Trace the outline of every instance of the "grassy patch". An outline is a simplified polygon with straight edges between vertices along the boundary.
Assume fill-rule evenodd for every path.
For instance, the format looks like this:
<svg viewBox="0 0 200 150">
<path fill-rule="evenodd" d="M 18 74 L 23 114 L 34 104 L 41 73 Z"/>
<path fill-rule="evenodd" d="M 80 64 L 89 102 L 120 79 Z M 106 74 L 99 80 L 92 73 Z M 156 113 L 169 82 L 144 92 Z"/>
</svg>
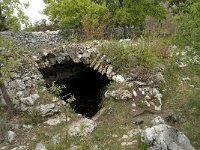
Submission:
<svg viewBox="0 0 200 150">
<path fill-rule="evenodd" d="M 137 66 L 142 66 L 148 68 L 152 68 L 152 67 L 160 62 L 161 58 L 167 57 L 168 53 L 165 44 L 160 44 L 163 42 L 156 40 L 151 41 L 147 39 L 140 38 L 139 40 L 138 38 L 138 42 L 135 42 L 131 41 L 127 43 L 123 43 L 118 41 L 112 41 L 108 43 L 102 44 L 100 48 L 101 51 L 108 56 L 112 65 L 116 71 L 122 72 L 126 72 L 132 68 L 139 67 Z"/>
<path fill-rule="evenodd" d="M 200 148 L 200 139 L 198 138 L 200 135 L 199 125 L 200 123 L 200 93 L 200 69 L 199 65 L 194 65 L 196 64 L 189 63 L 187 67 L 182 68 L 178 68 L 177 63 L 175 62 L 180 62 L 181 59 L 176 56 L 176 58 L 172 61 L 170 66 L 168 68 L 165 75 L 166 80 L 166 84 L 162 87 L 167 90 L 164 93 L 164 101 L 163 99 L 165 110 L 172 110 L 177 113 L 180 119 L 179 126 L 179 127 L 189 138 L 190 139 L 193 146 L 198 149 Z M 183 78 L 189 78 L 189 80 L 184 81 Z"/>
</svg>

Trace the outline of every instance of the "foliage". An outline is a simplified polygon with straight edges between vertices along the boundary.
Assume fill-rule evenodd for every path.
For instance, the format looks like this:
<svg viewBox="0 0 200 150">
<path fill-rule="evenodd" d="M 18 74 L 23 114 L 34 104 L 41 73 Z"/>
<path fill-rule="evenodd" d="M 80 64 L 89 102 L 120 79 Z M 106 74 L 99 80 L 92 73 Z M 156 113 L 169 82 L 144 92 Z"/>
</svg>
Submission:
<svg viewBox="0 0 200 150">
<path fill-rule="evenodd" d="M 159 58 L 154 54 L 148 42 L 147 42 L 141 37 L 140 39 L 139 37 L 137 44 L 134 44 L 130 41 L 129 43 L 117 42 L 116 41 L 108 43 L 104 43 L 100 48 L 103 53 L 107 55 L 115 70 L 120 71 L 125 71 L 122 69 L 126 69 L 135 68 L 136 66 L 151 67 L 159 62 Z"/>
<path fill-rule="evenodd" d="M 68 106 L 69 106 L 76 100 L 75 96 L 70 93 L 65 96 L 66 97 L 70 97 L 68 98 L 67 99 L 66 101 Z"/>
<path fill-rule="evenodd" d="M 65 0 L 61 1 L 57 0 L 42 0 L 46 3 L 46 7 L 44 13 L 49 16 L 49 20 L 58 25 L 62 29 L 81 28 L 85 31 L 87 36 L 93 34 L 94 37 L 88 37 L 91 38 L 95 38 L 99 36 L 101 37 L 104 32 L 105 28 L 111 27 L 128 26 L 142 26 L 147 16 L 152 16 L 160 20 L 161 19 L 165 18 L 166 10 L 162 7 L 160 3 L 162 0 L 153 1 L 127 0 L 104 0 L 100 2 L 93 0 Z"/>
<path fill-rule="evenodd" d="M 6 80 L 11 77 L 12 77 L 13 73 L 12 74 L 12 69 L 13 69 L 20 64 L 19 59 L 21 57 L 17 52 L 15 48 L 14 50 L 13 43 L 10 39 L 5 38 L 1 36 L 0 37 L 0 46 L 1 44 L 0 49 L 0 72 L 2 73 L 3 77 L 0 77 L 0 83 L 4 82 Z"/>
<path fill-rule="evenodd" d="M 109 20 L 110 14 L 104 2 L 102 5 L 95 4 L 97 3 L 93 3 L 87 7 L 87 9 L 86 13 L 83 17 L 81 21 L 84 32 L 87 39 L 94 39 L 102 38 L 104 35 L 104 31 L 109 23 Z"/>
<path fill-rule="evenodd" d="M 168 60 L 167 64 L 166 65 L 165 78 L 166 82 L 164 86 L 163 84 L 163 89 L 165 89 L 163 93 L 163 102 L 166 110 L 174 111 L 180 119 L 179 126 L 182 129 L 188 137 L 195 148 L 200 148 L 200 142 L 199 138 L 198 138 L 200 134 L 198 124 L 199 126 L 200 120 L 199 118 L 200 114 L 200 109 L 199 104 L 200 94 L 199 96 L 200 88 L 200 69 L 199 64 L 197 64 L 192 61 L 197 55 L 197 53 L 191 49 L 186 51 L 187 50 L 177 49 L 179 48 L 175 49 L 174 50 L 174 54 L 172 58 Z M 187 66 L 182 68 L 178 67 L 178 65 L 182 62 L 183 62 L 187 64 Z M 190 79 L 186 81 L 182 80 L 187 77 Z"/>
<path fill-rule="evenodd" d="M 102 34 L 109 20 L 109 12 L 105 4 L 99 5 L 95 2 L 91 2 L 91 0 L 81 0 L 83 1 L 75 0 L 64 0 L 62 1 L 52 1 L 46 2 L 47 5 L 44 11 L 45 14 L 49 15 L 49 19 L 55 24 L 59 26 L 61 29 L 82 28 L 83 28 L 84 31 L 86 35 L 86 37 L 91 38 L 90 35 L 97 36 L 97 37 Z"/>
<path fill-rule="evenodd" d="M 61 86 L 55 83 L 55 81 L 53 82 L 52 83 L 49 89 L 51 93 L 55 96 L 63 98 L 67 98 L 66 101 L 68 106 L 71 106 L 69 105 L 77 99 L 70 93 L 66 94 L 68 95 L 61 96 L 62 92 L 62 90 L 66 88 L 64 85 L 61 85 Z"/>
<path fill-rule="evenodd" d="M 61 92 L 62 94 L 62 89 L 66 87 L 65 86 L 61 86 L 55 83 L 55 81 L 53 82 L 52 83 L 49 89 L 52 94 L 58 97 L 60 97 Z"/>
<path fill-rule="evenodd" d="M 148 1 L 144 0 L 144 1 L 137 0 L 131 1 L 133 0 L 111 0 L 109 4 L 107 5 L 114 5 L 114 9 L 115 8 L 112 13 L 115 14 L 114 17 L 114 23 L 117 25 L 133 25 L 135 26 L 142 25 L 147 16 L 152 16 L 158 19 L 162 19 L 165 17 L 166 11 L 160 4 L 161 1 L 160 0 L 156 1 Z"/>
<path fill-rule="evenodd" d="M 0 31 L 8 30 L 13 30 L 15 31 L 20 29 L 22 23 L 23 24 L 27 25 L 27 23 L 28 17 L 24 14 L 23 9 L 24 8 L 26 8 L 30 5 L 27 3 L 23 3 L 23 4 L 18 1 L 20 0 L 10 0 L 12 1 L 6 0 L 2 0 L 0 3 Z"/>
<path fill-rule="evenodd" d="M 179 10 L 175 17 L 175 19 L 177 23 L 177 29 L 175 39 L 177 44 L 183 47 L 185 46 L 189 46 L 194 47 L 199 53 L 200 45 L 200 35 L 199 37 L 200 31 L 200 1 L 198 0 L 185 0 L 184 4 L 183 2 L 180 9 L 180 7 L 177 7 Z"/>
<path fill-rule="evenodd" d="M 141 150 L 148 150 L 148 148 L 147 144 L 146 144 L 141 140 L 141 136 L 139 134 L 137 137 L 138 145 L 138 149 Z"/>
<path fill-rule="evenodd" d="M 75 33 L 74 33 L 70 34 L 70 36 L 68 38 L 68 42 L 71 43 L 77 43 L 78 41 L 78 35 Z"/>
</svg>

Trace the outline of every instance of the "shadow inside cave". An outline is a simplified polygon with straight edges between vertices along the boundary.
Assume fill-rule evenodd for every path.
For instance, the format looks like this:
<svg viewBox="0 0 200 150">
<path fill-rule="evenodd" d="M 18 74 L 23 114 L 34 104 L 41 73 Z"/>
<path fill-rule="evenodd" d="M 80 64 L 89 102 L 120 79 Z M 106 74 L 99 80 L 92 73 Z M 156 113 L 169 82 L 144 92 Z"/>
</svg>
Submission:
<svg viewBox="0 0 200 150">
<path fill-rule="evenodd" d="M 108 85 L 110 80 L 104 75 L 103 75 L 96 71 L 91 68 L 88 67 L 82 63 L 74 63 L 73 61 L 69 61 L 63 64 L 57 64 L 49 68 L 40 69 L 40 71 L 46 81 L 47 85 L 51 85 L 51 83 L 55 81 L 58 85 L 62 86 L 64 85 L 66 87 L 62 89 L 60 96 L 64 97 L 65 102 L 69 97 L 69 93 L 74 96 L 77 99 L 71 103 L 71 107 L 76 111 L 74 112 L 81 114 L 86 117 L 90 118 L 93 116 L 100 110 L 102 97 L 104 93 L 104 88 Z"/>
</svg>

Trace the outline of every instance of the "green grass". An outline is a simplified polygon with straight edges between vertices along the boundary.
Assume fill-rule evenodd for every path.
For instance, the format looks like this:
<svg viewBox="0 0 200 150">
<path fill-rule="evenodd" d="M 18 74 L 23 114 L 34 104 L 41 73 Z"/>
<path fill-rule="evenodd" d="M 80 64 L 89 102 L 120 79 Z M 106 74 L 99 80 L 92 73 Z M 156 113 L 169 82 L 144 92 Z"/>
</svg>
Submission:
<svg viewBox="0 0 200 150">
<path fill-rule="evenodd" d="M 162 87 L 166 89 L 167 89 L 164 93 L 164 100 L 163 98 L 164 105 L 164 109 L 167 110 L 176 112 L 180 119 L 180 121 L 178 125 L 181 131 L 182 131 L 188 136 L 191 141 L 192 144 L 195 148 L 200 149 L 200 138 L 199 140 L 200 132 L 199 128 L 200 120 L 200 67 L 199 65 L 189 64 L 187 67 L 183 68 L 178 68 L 175 64 L 173 60 L 168 68 L 165 75 L 166 80 L 166 84 Z M 188 77 L 192 80 L 188 81 L 183 81 L 181 85 L 180 83 L 181 79 L 185 77 Z M 175 61 L 178 61 L 177 57 Z"/>
<path fill-rule="evenodd" d="M 103 43 L 100 47 L 101 52 L 105 54 L 107 54 L 106 55 L 110 61 L 114 69 L 115 70 L 119 72 L 126 72 L 129 70 L 127 69 L 134 68 L 140 66 L 147 67 L 151 67 L 158 63 L 159 61 L 159 57 L 155 55 L 154 54 L 154 53 L 151 46 L 145 41 L 143 39 L 137 40 L 140 41 L 137 46 L 133 46 L 133 40 L 131 44 L 124 45 L 118 41 L 112 41 L 108 43 Z"/>
</svg>

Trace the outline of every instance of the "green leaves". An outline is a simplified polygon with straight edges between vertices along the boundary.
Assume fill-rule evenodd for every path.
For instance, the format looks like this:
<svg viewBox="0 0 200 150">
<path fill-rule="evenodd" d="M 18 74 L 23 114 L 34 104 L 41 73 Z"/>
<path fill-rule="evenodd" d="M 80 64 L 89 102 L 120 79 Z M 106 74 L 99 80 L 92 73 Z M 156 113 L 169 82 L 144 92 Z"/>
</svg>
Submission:
<svg viewBox="0 0 200 150">
<path fill-rule="evenodd" d="M 107 26 L 111 26 L 134 25 L 139 25 L 143 23 L 147 16 L 153 16 L 159 19 L 165 18 L 166 10 L 160 5 L 159 1 L 154 1 L 142 0 L 144 1 L 136 0 L 105 0 L 100 4 L 95 2 L 91 0 L 65 0 L 59 1 L 43 0 L 46 4 L 46 9 L 45 7 L 44 13 L 48 15 L 50 20 L 55 23 L 59 25 L 61 29 L 78 28 L 83 28 L 83 20 L 86 20 L 91 23 Z"/>
<path fill-rule="evenodd" d="M 175 39 L 177 44 L 178 44 L 181 46 L 189 46 L 193 47 L 198 51 L 200 52 L 200 30 L 200 1 L 194 0 L 196 1 L 186 0 L 184 4 L 178 14 L 176 14 L 175 18 L 177 25 L 177 29 Z"/>
<path fill-rule="evenodd" d="M 2 0 L 0 3 L 0 31 L 2 31 L 8 29 L 14 31 L 20 30 L 21 26 L 21 24 L 25 24 L 26 25 L 28 24 L 27 19 L 28 21 L 28 17 L 24 14 L 23 9 L 24 8 L 26 8 L 30 5 L 27 3 L 23 3 L 23 4 L 18 1 L 20 0 Z"/>
</svg>

